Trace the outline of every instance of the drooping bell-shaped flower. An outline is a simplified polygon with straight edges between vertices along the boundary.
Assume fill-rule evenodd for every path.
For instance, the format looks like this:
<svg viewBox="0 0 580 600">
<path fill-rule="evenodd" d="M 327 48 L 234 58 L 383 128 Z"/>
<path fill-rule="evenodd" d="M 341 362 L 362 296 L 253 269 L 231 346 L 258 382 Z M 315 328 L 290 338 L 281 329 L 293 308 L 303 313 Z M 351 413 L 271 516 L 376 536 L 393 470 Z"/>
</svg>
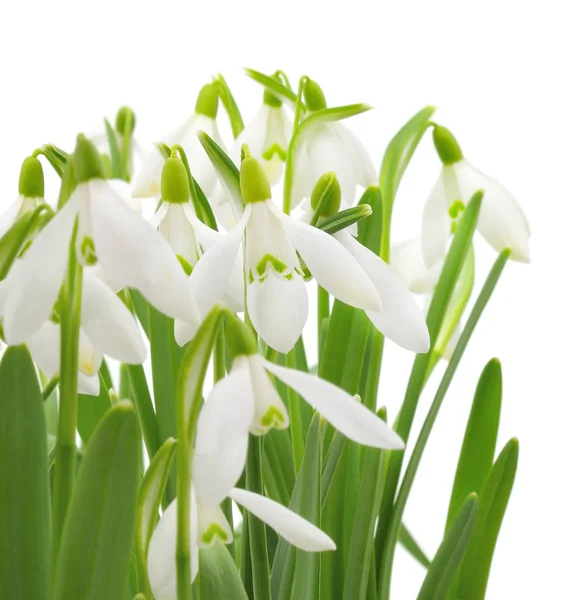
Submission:
<svg viewBox="0 0 580 600">
<path fill-rule="evenodd" d="M 280 99 L 269 90 L 264 90 L 263 103 L 254 119 L 250 122 L 236 139 L 230 154 L 239 165 L 242 145 L 247 144 L 252 150 L 256 158 L 263 167 L 271 185 L 275 185 L 279 181 L 283 171 L 289 141 L 292 134 L 292 124 Z"/>
<path fill-rule="evenodd" d="M 210 195 L 217 180 L 213 166 L 197 136 L 199 129 L 205 132 L 222 148 L 224 145 L 218 130 L 216 119 L 218 108 L 219 94 L 217 84 L 211 83 L 202 87 L 197 100 L 194 114 L 190 117 L 179 127 L 169 132 L 158 141 L 163 142 L 169 146 L 181 145 L 185 151 L 194 177 L 206 195 Z M 153 148 L 144 162 L 140 171 L 135 180 L 133 191 L 134 197 L 150 197 L 159 195 L 161 191 L 161 177 L 164 161 L 157 148 Z"/>
<path fill-rule="evenodd" d="M 6 210 L 0 218 L 0 238 L 4 235 L 11 226 L 25 214 L 34 210 L 40 204 L 44 202 L 44 177 L 42 165 L 36 156 L 29 156 L 23 161 L 20 173 L 18 195 L 16 199 Z"/>
<path fill-rule="evenodd" d="M 324 289 L 340 300 L 357 308 L 376 311 L 381 309 L 380 296 L 365 271 L 346 249 L 330 235 L 321 230 L 289 217 L 281 212 L 272 201 L 270 185 L 260 163 L 249 154 L 249 150 L 244 146 L 240 177 L 242 195 L 246 206 L 242 218 L 233 229 L 203 255 L 191 276 L 204 282 L 204 298 L 199 300 L 209 309 L 223 296 L 229 281 L 239 248 L 243 241 L 248 314 L 257 332 L 268 345 L 282 353 L 287 353 L 294 345 L 301 334 L 308 315 L 308 299 L 304 277 L 310 273 Z M 194 328 L 176 322 L 176 339 L 180 342 L 192 338 Z"/>
<path fill-rule="evenodd" d="M 67 269 L 71 239 L 76 230 L 76 249 L 79 262 L 85 266 L 93 266 L 98 262 L 106 280 L 115 291 L 128 286 L 139 290 L 150 303 L 162 312 L 176 318 L 196 321 L 197 313 L 194 299 L 191 294 L 183 268 L 162 236 L 129 207 L 104 178 L 100 158 L 94 145 L 83 136 L 79 136 L 74 155 L 74 172 L 78 184 L 70 199 L 39 234 L 21 261 L 18 278 L 10 285 L 6 299 L 4 315 L 4 331 L 9 344 L 18 344 L 39 329 L 50 317 Z"/>
<path fill-rule="evenodd" d="M 476 169 L 464 159 L 462 151 L 456 139 L 448 129 L 435 124 L 433 131 L 434 145 L 443 164 L 441 173 L 428 199 L 424 209 L 421 240 L 426 267 L 432 267 L 444 258 L 448 241 L 465 206 L 476 191 L 482 190 L 484 194 L 477 225 L 477 229 L 487 242 L 497 251 L 501 251 L 508 247 L 511 251 L 510 258 L 522 262 L 530 262 L 529 244 L 530 230 L 526 217 L 514 197 L 498 182 Z"/>
<path fill-rule="evenodd" d="M 378 182 L 376 171 L 368 153 L 358 138 L 345 126 L 339 122 L 327 122 L 317 127 L 304 141 L 299 148 L 294 172 L 291 201 L 292 208 L 298 206 L 303 199 L 308 197 L 320 177 L 331 170 L 335 172 L 342 188 L 342 199 L 346 206 L 351 206 L 355 203 L 357 185 L 365 188 Z M 304 86 L 304 97 L 307 109 L 312 112 L 324 109 L 328 106 L 323 92 L 317 83 L 309 79 Z"/>
</svg>

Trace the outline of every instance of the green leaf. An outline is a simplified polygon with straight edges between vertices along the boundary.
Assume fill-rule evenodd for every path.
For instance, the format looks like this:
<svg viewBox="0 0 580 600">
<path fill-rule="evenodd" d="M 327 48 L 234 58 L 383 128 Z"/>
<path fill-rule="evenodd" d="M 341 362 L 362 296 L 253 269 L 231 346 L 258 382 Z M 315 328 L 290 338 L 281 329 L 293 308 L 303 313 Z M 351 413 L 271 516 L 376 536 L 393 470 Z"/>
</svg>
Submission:
<svg viewBox="0 0 580 600">
<path fill-rule="evenodd" d="M 456 597 L 472 600 L 484 600 L 495 547 L 505 512 L 511 493 L 517 469 L 519 449 L 518 441 L 514 438 L 507 443 L 494 464 L 480 497 L 480 509 L 476 520 L 474 532 L 461 566 Z"/>
<path fill-rule="evenodd" d="M 116 134 L 109 121 L 105 118 L 104 120 L 107 138 L 111 155 L 112 175 L 112 179 L 118 179 L 125 180 L 126 178 L 124 171 L 121 154 L 118 146 Z"/>
<path fill-rule="evenodd" d="M 100 391 L 97 397 L 83 394 L 79 394 L 78 399 L 77 428 L 84 445 L 88 444 L 90 438 L 95 428 L 100 420 L 111 407 L 111 401 L 109 393 L 111 386 L 106 383 L 107 378 L 110 382 L 110 375 L 105 361 L 103 361 L 99 374 L 100 380 Z"/>
<path fill-rule="evenodd" d="M 219 92 L 220 98 L 228 115 L 234 139 L 237 138 L 244 129 L 244 122 L 232 92 L 225 79 L 220 73 L 215 79 L 219 84 Z"/>
<path fill-rule="evenodd" d="M 407 527 L 402 523 L 398 540 L 402 547 L 406 549 L 420 564 L 427 568 L 429 568 L 431 562 L 419 545 Z"/>
<path fill-rule="evenodd" d="M 147 587 L 140 589 L 149 592 L 147 577 L 147 552 L 150 540 L 159 517 L 159 509 L 176 450 L 176 439 L 170 438 L 164 442 L 152 460 L 146 472 L 140 487 L 137 504 L 136 525 L 136 542 L 141 580 Z"/>
<path fill-rule="evenodd" d="M 245 206 L 242 198 L 239 180 L 239 170 L 226 153 L 208 134 L 200 130 L 198 137 L 214 167 L 218 178 L 231 205 L 237 221 L 243 214 Z"/>
<path fill-rule="evenodd" d="M 297 100 L 296 94 L 277 79 L 247 67 L 245 70 L 247 75 L 255 81 L 274 93 L 290 102 L 295 107 Z"/>
<path fill-rule="evenodd" d="M 478 512 L 478 500 L 476 495 L 472 494 L 466 499 L 460 512 L 453 524 L 445 536 L 430 566 L 418 596 L 416 600 L 444 600 L 447 594 L 472 536 Z M 472 600 L 472 596 L 462 594 L 461 598 Z"/>
<path fill-rule="evenodd" d="M 201 583 L 201 599 L 216 600 L 247 600 L 247 596 L 238 570 L 232 556 L 221 541 L 217 541 L 212 547 L 201 549 L 199 553 L 199 575 Z"/>
<path fill-rule="evenodd" d="M 143 365 L 124 365 L 128 376 L 132 393 L 132 398 L 136 408 L 147 452 L 150 459 L 155 455 L 159 447 L 159 438 L 157 421 Z"/>
<path fill-rule="evenodd" d="M 448 513 L 446 529 L 448 529 L 457 516 L 465 497 L 472 492 L 480 495 L 493 465 L 501 411 L 502 389 L 502 374 L 500 362 L 496 359 L 492 359 L 485 367 L 480 377 L 474 397 L 455 476 Z"/>
<path fill-rule="evenodd" d="M 0 478 L 0 597 L 12 600 L 44 600 L 48 599 L 49 569 L 50 510 L 47 445 L 43 409 L 40 389 L 34 365 L 27 350 L 22 346 L 7 348 L 0 363 Z"/>
<path fill-rule="evenodd" d="M 140 443 L 138 423 L 134 409 L 129 402 L 121 402 L 111 409 L 101 421 L 92 437 L 81 465 L 66 518 L 59 553 L 52 600 L 118 600 L 125 598 L 128 568 L 130 564 L 138 486 Z"/>
</svg>

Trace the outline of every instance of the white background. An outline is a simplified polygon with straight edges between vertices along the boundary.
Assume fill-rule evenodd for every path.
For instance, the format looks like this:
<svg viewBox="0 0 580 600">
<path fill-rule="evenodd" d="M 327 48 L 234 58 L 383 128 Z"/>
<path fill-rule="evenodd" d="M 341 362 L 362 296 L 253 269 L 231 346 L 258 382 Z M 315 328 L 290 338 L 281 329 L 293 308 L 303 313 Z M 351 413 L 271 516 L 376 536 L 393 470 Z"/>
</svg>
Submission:
<svg viewBox="0 0 580 600">
<path fill-rule="evenodd" d="M 246 120 L 257 110 L 261 91 L 240 72 L 245 65 L 267 72 L 284 68 L 294 81 L 305 72 L 323 84 L 330 105 L 366 101 L 377 109 L 348 123 L 370 149 L 378 166 L 388 140 L 402 123 L 422 106 L 432 103 L 439 107 L 436 118 L 453 129 L 470 161 L 508 186 L 520 201 L 532 225 L 532 265 L 509 264 L 463 360 L 436 425 L 404 518 L 429 553 L 433 553 L 440 540 L 459 447 L 477 377 L 489 358 L 499 356 L 504 367 L 504 396 L 500 444 L 517 435 L 521 443 L 521 459 L 514 491 L 497 548 L 488 594 L 491 599 L 577 597 L 579 513 L 577 496 L 579 399 L 577 379 L 579 326 L 577 308 L 579 193 L 578 115 L 580 111 L 578 22 L 572 1 L 383 1 L 329 2 L 311 1 L 161 2 L 52 0 L 3 3 L 0 13 L 0 174 L 3 208 L 16 197 L 19 162 L 39 144 L 50 141 L 69 148 L 77 132 L 97 129 L 104 114 L 113 119 L 117 106 L 127 103 L 138 113 L 138 137 L 151 142 L 191 113 L 198 88 L 215 72 L 222 71 L 235 91 Z M 402 186 L 395 210 L 395 240 L 419 234 L 420 211 L 439 167 L 428 135 Z M 393 415 L 400 403 L 412 356 L 388 344 L 381 397 Z M 423 571 L 401 550 L 397 557 L 393 598 L 399 600 L 415 598 Z M 477 269 L 479 285 L 493 259 L 493 252 L 478 240 Z M 436 388 L 431 384 L 421 401 L 418 418 L 423 416 Z M 57 186 L 49 185 L 47 198 L 55 197 Z"/>
</svg>

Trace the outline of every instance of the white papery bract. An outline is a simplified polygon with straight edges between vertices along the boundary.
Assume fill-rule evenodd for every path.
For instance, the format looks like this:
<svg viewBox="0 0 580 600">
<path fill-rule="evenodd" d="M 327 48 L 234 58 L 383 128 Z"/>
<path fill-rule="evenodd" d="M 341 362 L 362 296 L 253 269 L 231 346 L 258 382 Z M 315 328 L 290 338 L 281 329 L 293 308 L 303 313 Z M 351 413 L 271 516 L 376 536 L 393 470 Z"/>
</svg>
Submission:
<svg viewBox="0 0 580 600">
<path fill-rule="evenodd" d="M 306 267 L 321 286 L 341 301 L 365 310 L 381 310 L 380 296 L 366 273 L 353 256 L 334 238 L 321 230 L 286 216 L 269 200 L 248 204 L 238 225 L 203 255 L 192 275 L 192 281 L 200 279 L 199 288 L 204 290 L 198 301 L 209 309 L 224 295 L 241 244 L 244 238 L 248 314 L 257 332 L 266 343 L 279 352 L 287 353 L 295 344 L 302 332 L 308 313 L 308 299 L 304 278 L 305 274 L 297 255 L 298 251 Z M 191 337 L 195 331 L 188 331 Z"/>
<path fill-rule="evenodd" d="M 377 183 L 377 173 L 368 153 L 358 138 L 344 125 L 338 122 L 322 124 L 309 134 L 300 147 L 296 148 L 297 156 L 293 179 L 291 208 L 298 206 L 303 199 L 309 197 L 319 178 L 324 174 L 331 171 L 335 172 L 341 187 L 343 201 L 346 207 L 354 205 L 357 185 L 366 188 Z"/>
<path fill-rule="evenodd" d="M 205 115 L 196 113 L 180 126 L 164 135 L 159 141 L 171 146 L 176 145 L 182 146 L 188 158 L 192 174 L 206 195 L 210 195 L 217 181 L 216 174 L 211 162 L 201 144 L 197 135 L 198 130 L 205 131 L 219 146 L 224 147 L 215 119 Z M 161 191 L 161 176 L 164 160 L 158 150 L 154 147 L 144 161 L 140 172 L 134 182 L 133 193 L 134 197 L 147 197 L 158 196 Z"/>
<path fill-rule="evenodd" d="M 4 326 L 7 341 L 11 344 L 21 343 L 49 319 L 67 269 L 70 242 L 77 217 L 78 221 L 76 244 L 79 261 L 85 265 L 92 265 L 98 261 L 108 283 L 115 289 L 130 287 L 139 290 L 152 305 L 170 316 L 194 322 L 198 318 L 194 299 L 187 284 L 187 278 L 179 262 L 163 238 L 126 204 L 105 179 L 91 179 L 78 185 L 68 202 L 39 234 L 22 260 L 17 280 L 10 286 L 5 305 Z"/>
<path fill-rule="evenodd" d="M 483 199 L 477 223 L 477 230 L 492 247 L 499 252 L 507 248 L 511 250 L 510 258 L 522 262 L 529 262 L 530 258 L 529 244 L 530 230 L 526 217 L 512 194 L 498 182 L 475 168 L 463 158 L 451 164 L 445 164 L 426 203 L 423 215 L 421 239 L 425 264 L 431 268 L 444 258 L 449 238 L 454 230 L 455 222 L 473 195 L 480 190 L 484 192 Z"/>
</svg>

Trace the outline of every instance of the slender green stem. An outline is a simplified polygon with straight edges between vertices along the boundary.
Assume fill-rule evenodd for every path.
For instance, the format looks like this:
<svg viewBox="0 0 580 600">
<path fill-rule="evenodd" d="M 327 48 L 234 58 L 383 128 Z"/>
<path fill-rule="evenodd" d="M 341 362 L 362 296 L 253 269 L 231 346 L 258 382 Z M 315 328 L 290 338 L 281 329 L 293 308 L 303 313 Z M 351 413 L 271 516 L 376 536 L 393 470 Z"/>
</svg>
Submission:
<svg viewBox="0 0 580 600">
<path fill-rule="evenodd" d="M 325 289 L 318 285 L 317 305 L 318 309 L 318 338 L 320 339 L 321 330 L 322 326 L 324 320 L 328 318 L 330 314 L 329 299 L 329 293 Z"/>
<path fill-rule="evenodd" d="M 292 90 L 292 86 L 288 77 L 284 71 L 280 70 L 276 70 L 276 71 L 273 76 L 281 80 L 284 85 L 289 89 Z"/>
<path fill-rule="evenodd" d="M 42 391 L 42 397 L 43 401 L 47 400 L 55 389 L 58 384 L 60 380 L 60 376 L 61 375 L 57 374 L 50 380 Z"/>
<path fill-rule="evenodd" d="M 307 76 L 302 76 L 300 79 L 298 89 L 296 101 L 296 105 L 295 114 L 293 125 L 293 131 L 296 132 L 302 115 L 301 116 L 302 109 L 301 111 L 304 86 L 309 79 Z"/>
<path fill-rule="evenodd" d="M 428 414 L 423 425 L 402 481 L 389 525 L 385 547 L 379 587 L 381 599 L 388 600 L 390 596 L 390 584 L 395 550 L 405 507 L 424 451 L 435 422 L 442 403 L 467 345 L 476 326 L 493 292 L 509 256 L 509 250 L 504 250 L 497 258 L 476 301 L 437 391 Z"/>
<path fill-rule="evenodd" d="M 295 475 L 297 476 L 301 466 L 304 453 L 304 433 L 303 429 L 301 408 L 300 404 L 301 400 L 294 390 L 288 387 L 287 390 L 287 396 L 290 424 L 290 428 Z M 293 348 L 286 356 L 286 366 L 290 368 L 296 368 L 295 351 Z"/>
<path fill-rule="evenodd" d="M 53 564 L 56 563 L 63 526 L 72 492 L 76 469 L 76 431 L 78 404 L 77 390 L 78 380 L 78 362 L 83 271 L 78 263 L 75 249 L 76 229 L 71 240 L 68 271 L 63 288 L 60 305 L 61 332 L 60 369 L 60 402 L 55 453 L 55 477 L 54 484 L 52 540 Z"/>
<path fill-rule="evenodd" d="M 177 535 L 176 556 L 177 584 L 178 600 L 191 600 L 191 542 L 190 535 L 191 503 L 191 461 L 188 436 L 188 428 L 185 419 L 179 419 L 177 459 Z"/>
<path fill-rule="evenodd" d="M 132 144 L 132 124 L 131 119 L 125 119 L 125 124 L 122 138 L 121 151 L 121 163 L 125 180 L 129 181 L 130 179 L 129 166 L 131 158 Z"/>
</svg>

